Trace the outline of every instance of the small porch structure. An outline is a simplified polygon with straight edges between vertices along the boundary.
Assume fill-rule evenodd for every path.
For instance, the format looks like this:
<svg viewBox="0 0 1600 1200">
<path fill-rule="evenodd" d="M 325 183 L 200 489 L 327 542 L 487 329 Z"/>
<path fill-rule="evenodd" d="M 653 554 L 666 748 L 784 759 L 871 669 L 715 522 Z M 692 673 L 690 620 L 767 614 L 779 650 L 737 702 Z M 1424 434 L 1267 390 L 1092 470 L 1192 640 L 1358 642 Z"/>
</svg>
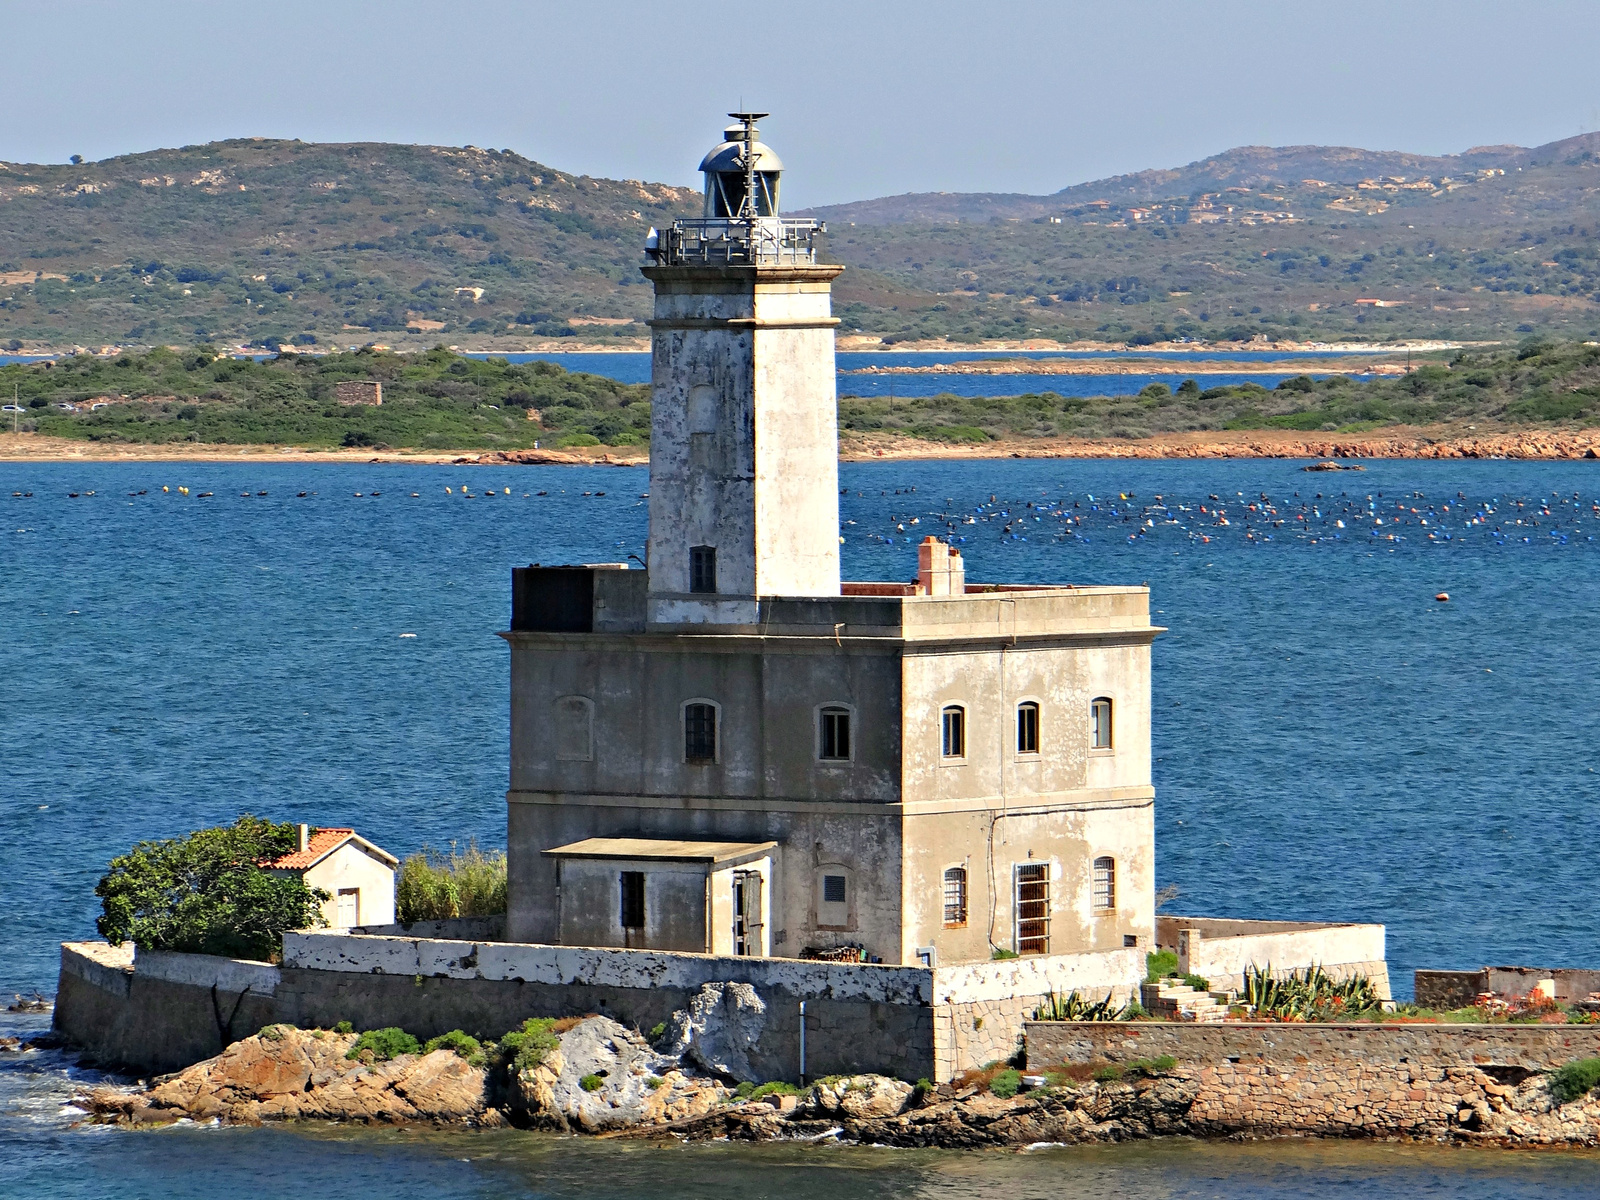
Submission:
<svg viewBox="0 0 1600 1200">
<path fill-rule="evenodd" d="M 772 864 L 777 842 L 723 842 L 598 836 L 543 851 L 556 862 L 559 941 L 562 945 L 643 949 L 742 957 L 767 957 L 771 954 L 770 923 Z"/>
</svg>

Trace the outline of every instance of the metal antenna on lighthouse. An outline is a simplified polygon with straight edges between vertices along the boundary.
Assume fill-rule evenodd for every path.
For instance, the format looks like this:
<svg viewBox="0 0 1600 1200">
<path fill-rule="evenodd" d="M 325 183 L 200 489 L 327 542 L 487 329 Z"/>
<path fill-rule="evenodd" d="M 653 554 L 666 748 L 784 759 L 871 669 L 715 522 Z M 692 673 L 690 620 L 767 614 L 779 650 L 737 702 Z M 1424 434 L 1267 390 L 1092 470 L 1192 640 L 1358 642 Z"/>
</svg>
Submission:
<svg viewBox="0 0 1600 1200">
<path fill-rule="evenodd" d="M 744 150 L 742 155 L 745 180 L 744 194 L 738 218 L 748 221 L 753 244 L 756 220 L 760 213 L 756 201 L 756 122 L 770 114 L 750 112 L 735 112 L 728 115 L 744 125 L 743 138 Z"/>
</svg>

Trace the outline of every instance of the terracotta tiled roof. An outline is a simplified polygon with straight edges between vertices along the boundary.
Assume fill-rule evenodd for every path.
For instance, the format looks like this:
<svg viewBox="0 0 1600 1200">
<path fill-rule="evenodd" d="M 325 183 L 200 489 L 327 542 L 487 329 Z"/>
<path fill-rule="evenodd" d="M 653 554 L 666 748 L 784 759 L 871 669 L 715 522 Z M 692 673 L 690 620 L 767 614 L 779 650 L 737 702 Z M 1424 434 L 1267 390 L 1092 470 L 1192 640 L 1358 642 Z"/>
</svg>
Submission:
<svg viewBox="0 0 1600 1200">
<path fill-rule="evenodd" d="M 354 836 L 355 832 L 352 828 L 320 828 L 312 831 L 306 851 L 295 851 L 272 860 L 262 861 L 261 866 L 271 869 L 305 869 L 312 866 L 346 839 Z"/>
</svg>

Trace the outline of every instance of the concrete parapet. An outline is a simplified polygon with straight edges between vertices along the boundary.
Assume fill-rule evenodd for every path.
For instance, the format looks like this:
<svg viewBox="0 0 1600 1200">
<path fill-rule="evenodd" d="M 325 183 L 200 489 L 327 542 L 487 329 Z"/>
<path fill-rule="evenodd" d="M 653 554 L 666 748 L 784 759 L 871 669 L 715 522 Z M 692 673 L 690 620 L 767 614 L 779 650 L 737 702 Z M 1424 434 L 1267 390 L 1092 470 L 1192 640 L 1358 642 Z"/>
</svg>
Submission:
<svg viewBox="0 0 1600 1200">
<path fill-rule="evenodd" d="M 1469 1067 L 1502 1066 L 1532 1071 L 1549 1071 L 1575 1059 L 1600 1056 L 1600 1026 L 1570 1025 L 1348 1024 L 1226 1022 L 1215 1024 L 1148 1022 L 1026 1022 L 1024 1027 L 1029 1065 L 1036 1068 L 1057 1064 L 1122 1063 L 1171 1055 L 1183 1067 L 1259 1063 L 1291 1065 L 1355 1063 L 1373 1065 L 1416 1064 Z"/>
<path fill-rule="evenodd" d="M 1251 966 L 1280 973 L 1317 966 L 1336 979 L 1361 975 L 1371 979 L 1383 1000 L 1392 998 L 1386 960 L 1386 929 L 1377 924 L 1259 921 L 1161 916 L 1157 921 L 1156 939 L 1158 947 L 1178 952 L 1180 972 L 1205 977 L 1214 990 L 1241 990 L 1245 970 Z"/>
</svg>

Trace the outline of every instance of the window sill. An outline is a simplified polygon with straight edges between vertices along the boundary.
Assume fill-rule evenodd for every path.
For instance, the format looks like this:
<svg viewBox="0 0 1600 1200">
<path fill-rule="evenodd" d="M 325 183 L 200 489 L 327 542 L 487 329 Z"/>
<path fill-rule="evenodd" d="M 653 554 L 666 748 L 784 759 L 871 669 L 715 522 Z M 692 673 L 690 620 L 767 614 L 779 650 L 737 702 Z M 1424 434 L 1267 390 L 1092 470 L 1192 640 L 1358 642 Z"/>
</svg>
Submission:
<svg viewBox="0 0 1600 1200">
<path fill-rule="evenodd" d="M 1019 763 L 1034 763 L 1041 762 L 1043 758 L 1042 753 L 1038 752 L 1032 752 L 1028 753 L 1018 753 L 1014 755 L 1013 761 Z"/>
<path fill-rule="evenodd" d="M 1096 758 L 1106 758 L 1115 756 L 1115 747 L 1103 747 L 1101 748 L 1091 748 L 1088 756 Z"/>
<path fill-rule="evenodd" d="M 943 767 L 961 767 L 969 764 L 966 757 L 945 757 L 941 756 L 938 766 Z"/>
<path fill-rule="evenodd" d="M 831 768 L 835 769 L 848 768 L 853 766 L 853 759 L 843 758 L 836 759 L 819 759 L 815 760 L 815 765 L 822 768 Z"/>
<path fill-rule="evenodd" d="M 945 930 L 964 929 L 969 926 L 966 921 L 952 923 L 948 922 L 942 926 Z"/>
</svg>

